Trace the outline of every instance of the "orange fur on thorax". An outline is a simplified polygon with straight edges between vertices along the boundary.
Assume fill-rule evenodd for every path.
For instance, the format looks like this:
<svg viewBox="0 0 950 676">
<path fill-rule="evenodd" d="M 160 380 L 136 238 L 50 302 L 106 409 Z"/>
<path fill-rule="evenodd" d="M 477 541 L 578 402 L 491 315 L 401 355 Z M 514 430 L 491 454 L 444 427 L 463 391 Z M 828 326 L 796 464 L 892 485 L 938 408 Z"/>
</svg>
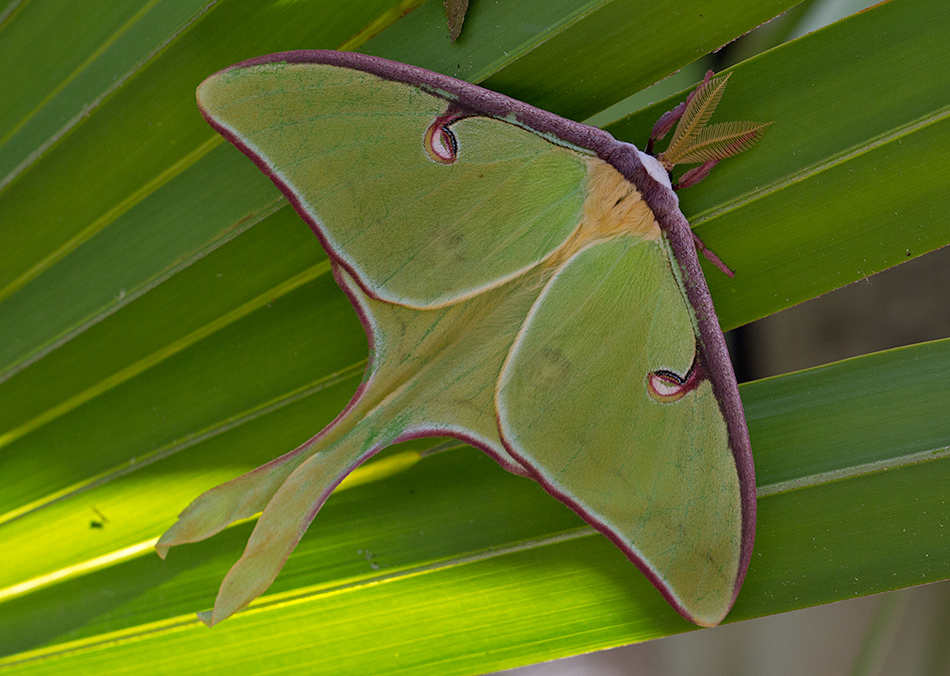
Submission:
<svg viewBox="0 0 950 676">
<path fill-rule="evenodd" d="M 588 162 L 588 193 L 582 208 L 582 222 L 573 234 L 548 260 L 548 266 L 557 267 L 588 244 L 624 235 L 650 240 L 658 239 L 662 234 L 653 213 L 644 201 L 638 189 L 609 164 L 597 158 L 591 158 Z"/>
<path fill-rule="evenodd" d="M 583 222 L 582 229 L 590 229 L 593 237 L 610 237 L 616 235 L 625 234 L 653 240 L 660 237 L 661 233 L 653 213 L 646 204 L 636 187 L 610 165 L 602 160 L 594 158 L 589 161 L 588 180 L 589 194 L 583 206 Z"/>
</svg>

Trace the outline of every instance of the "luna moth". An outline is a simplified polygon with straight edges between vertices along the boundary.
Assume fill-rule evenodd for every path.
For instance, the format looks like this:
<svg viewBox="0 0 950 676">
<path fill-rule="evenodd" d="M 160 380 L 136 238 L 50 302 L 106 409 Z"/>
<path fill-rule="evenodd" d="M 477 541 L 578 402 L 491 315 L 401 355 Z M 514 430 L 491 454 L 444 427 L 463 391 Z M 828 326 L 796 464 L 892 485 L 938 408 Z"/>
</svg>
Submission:
<svg viewBox="0 0 950 676">
<path fill-rule="evenodd" d="M 236 521 L 262 512 L 244 553 L 222 582 L 213 610 L 199 615 L 209 626 L 229 617 L 267 589 L 335 486 L 357 466 L 391 443 L 423 436 L 451 436 L 481 449 L 509 471 L 533 479 L 616 544 L 683 617 L 706 627 L 721 622 L 732 606 L 751 560 L 756 506 L 753 461 L 736 379 L 696 253 L 696 240 L 679 208 L 668 170 L 679 161 L 704 163 L 683 184 L 700 179 L 716 161 L 747 147 L 763 127 L 752 122 L 705 126 L 725 82 L 707 79 L 680 108 L 660 119 L 650 144 L 678 124 L 668 149 L 655 157 L 605 133 L 447 76 L 375 57 L 329 51 L 300 51 L 269 55 L 234 65 L 206 79 L 197 90 L 198 104 L 208 123 L 264 170 L 313 230 L 332 260 L 333 275 L 362 320 L 371 351 L 363 382 L 339 417 L 302 446 L 195 499 L 156 545 L 161 557 L 174 545 L 205 539 Z"/>
</svg>

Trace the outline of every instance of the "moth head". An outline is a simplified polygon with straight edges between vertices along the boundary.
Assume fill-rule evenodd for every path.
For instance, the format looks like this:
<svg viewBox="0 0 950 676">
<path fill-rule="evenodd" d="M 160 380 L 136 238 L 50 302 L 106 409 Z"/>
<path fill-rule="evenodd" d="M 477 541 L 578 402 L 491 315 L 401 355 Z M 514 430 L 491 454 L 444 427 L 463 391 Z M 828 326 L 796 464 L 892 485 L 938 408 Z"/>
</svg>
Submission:
<svg viewBox="0 0 950 676">
<path fill-rule="evenodd" d="M 677 164 L 698 164 L 702 165 L 686 172 L 674 187 L 675 189 L 691 186 L 703 179 L 719 161 L 742 152 L 752 146 L 762 135 L 771 122 L 763 123 L 745 121 L 707 124 L 721 99 L 730 74 L 714 78 L 712 71 L 708 71 L 704 79 L 688 97 L 686 101 L 662 116 L 654 127 L 646 150 L 650 153 L 655 142 L 664 138 L 675 123 L 674 133 L 666 150 L 654 156 L 669 172 Z"/>
</svg>

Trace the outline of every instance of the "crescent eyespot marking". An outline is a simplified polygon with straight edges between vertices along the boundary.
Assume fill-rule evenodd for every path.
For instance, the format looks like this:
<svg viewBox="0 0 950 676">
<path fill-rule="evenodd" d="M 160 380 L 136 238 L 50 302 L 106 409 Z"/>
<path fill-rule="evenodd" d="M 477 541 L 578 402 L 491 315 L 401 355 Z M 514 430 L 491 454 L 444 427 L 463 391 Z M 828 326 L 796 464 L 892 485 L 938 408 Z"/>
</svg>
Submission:
<svg viewBox="0 0 950 676">
<path fill-rule="evenodd" d="M 444 116 L 439 118 L 427 129 L 424 139 L 424 145 L 427 153 L 432 160 L 442 164 L 452 164 L 457 160 L 458 148 L 457 138 L 447 126 L 456 118 L 448 118 Z"/>
<path fill-rule="evenodd" d="M 680 399 L 687 393 L 686 383 L 681 380 L 679 376 L 669 371 L 649 372 L 647 379 L 648 383 L 648 391 L 654 400 L 663 403 L 671 403 Z"/>
<path fill-rule="evenodd" d="M 668 369 L 658 369 L 647 374 L 647 390 L 650 396 L 659 403 L 670 403 L 680 400 L 691 391 L 695 389 L 701 380 L 699 370 L 695 367 L 695 361 L 686 375 L 682 376 Z"/>
</svg>

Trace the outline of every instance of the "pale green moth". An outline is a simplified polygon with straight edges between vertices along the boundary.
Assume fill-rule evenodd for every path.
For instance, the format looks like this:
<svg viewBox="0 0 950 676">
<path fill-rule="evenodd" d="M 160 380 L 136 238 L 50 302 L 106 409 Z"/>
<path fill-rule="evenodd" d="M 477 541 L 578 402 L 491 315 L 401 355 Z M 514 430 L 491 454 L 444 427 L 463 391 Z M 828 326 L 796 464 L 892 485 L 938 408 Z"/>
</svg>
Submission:
<svg viewBox="0 0 950 676">
<path fill-rule="evenodd" d="M 762 127 L 751 123 L 705 126 L 725 80 L 706 80 L 688 102 L 659 121 L 653 137 L 661 137 L 679 122 L 668 150 L 655 158 L 603 132 L 457 80 L 410 66 L 352 53 L 305 51 L 270 55 L 239 64 L 210 77 L 197 89 L 200 108 L 210 123 L 269 175 L 313 229 L 332 259 L 335 277 L 362 319 L 371 347 L 365 378 L 348 406 L 330 425 L 301 447 L 196 499 L 158 543 L 158 551 L 211 536 L 235 521 L 263 512 L 242 557 L 226 576 L 206 623 L 214 624 L 246 606 L 269 586 L 333 488 L 358 465 L 389 444 L 419 436 L 454 436 L 488 453 L 509 471 L 534 479 L 610 539 L 641 569 L 680 614 L 701 625 L 717 625 L 730 610 L 749 565 L 754 534 L 755 492 L 752 457 L 736 381 L 686 221 L 667 174 L 675 162 L 703 162 L 682 183 L 698 181 L 715 162 L 750 145 Z"/>
</svg>

